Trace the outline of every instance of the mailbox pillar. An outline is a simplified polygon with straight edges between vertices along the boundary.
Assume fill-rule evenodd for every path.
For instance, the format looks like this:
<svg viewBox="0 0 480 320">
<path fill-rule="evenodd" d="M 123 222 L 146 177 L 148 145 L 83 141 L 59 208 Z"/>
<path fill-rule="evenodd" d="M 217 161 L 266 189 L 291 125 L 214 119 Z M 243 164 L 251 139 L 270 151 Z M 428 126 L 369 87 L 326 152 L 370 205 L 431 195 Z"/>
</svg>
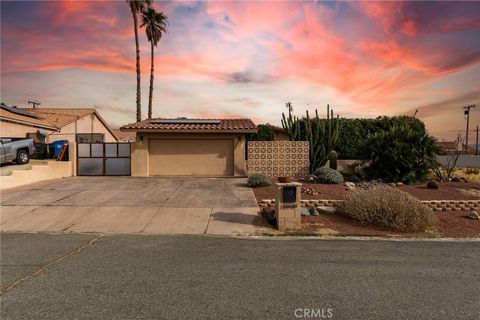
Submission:
<svg viewBox="0 0 480 320">
<path fill-rule="evenodd" d="M 295 230 L 301 230 L 301 183 L 291 182 L 293 183 L 277 183 L 277 194 L 275 204 L 275 211 L 277 226 L 280 231 Z"/>
</svg>

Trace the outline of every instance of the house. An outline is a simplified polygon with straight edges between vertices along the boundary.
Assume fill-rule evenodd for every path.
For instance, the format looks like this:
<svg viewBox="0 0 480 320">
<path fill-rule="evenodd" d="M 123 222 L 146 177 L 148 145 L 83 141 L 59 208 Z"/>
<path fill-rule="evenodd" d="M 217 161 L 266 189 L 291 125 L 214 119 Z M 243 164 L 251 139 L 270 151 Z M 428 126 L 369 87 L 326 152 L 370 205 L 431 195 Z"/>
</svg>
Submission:
<svg viewBox="0 0 480 320">
<path fill-rule="evenodd" d="M 119 129 L 114 129 L 112 130 L 118 139 L 119 142 L 135 142 L 136 138 L 136 133 L 134 132 L 128 132 L 122 131 Z"/>
<path fill-rule="evenodd" d="M 1 137 L 20 138 L 32 138 L 38 142 L 40 133 L 46 134 L 45 142 L 48 143 L 59 140 L 67 140 L 70 142 L 116 142 L 117 138 L 113 132 L 105 121 L 94 108 L 20 108 L 13 106 L 9 106 L 2 103 L 0 109 Z"/>
<path fill-rule="evenodd" d="M 465 149 L 466 145 L 458 140 L 454 140 L 456 141 L 446 141 L 438 142 L 438 144 L 441 150 L 440 150 L 439 154 L 442 155 L 454 153 L 465 153 Z M 470 146 L 468 148 L 468 154 L 476 155 L 476 149 Z"/>
<path fill-rule="evenodd" d="M 183 119 L 149 119 L 120 127 L 123 132 L 136 132 L 136 142 L 132 144 L 131 159 L 131 176 L 246 176 L 246 169 L 245 136 L 249 133 L 255 133 L 257 129 L 256 125 L 249 119 Z"/>
</svg>

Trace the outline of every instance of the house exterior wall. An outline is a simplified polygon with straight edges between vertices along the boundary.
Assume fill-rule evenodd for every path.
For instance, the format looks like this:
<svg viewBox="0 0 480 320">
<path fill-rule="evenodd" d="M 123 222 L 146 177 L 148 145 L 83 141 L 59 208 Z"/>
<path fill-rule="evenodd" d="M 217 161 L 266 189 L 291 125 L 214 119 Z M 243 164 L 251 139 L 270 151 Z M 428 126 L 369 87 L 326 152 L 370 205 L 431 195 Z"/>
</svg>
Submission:
<svg viewBox="0 0 480 320">
<path fill-rule="evenodd" d="M 91 114 L 79 119 L 75 122 L 69 124 L 61 128 L 60 132 L 55 132 L 48 135 L 47 139 L 47 143 L 59 140 L 67 140 L 70 142 L 76 142 L 76 134 L 85 133 L 99 133 L 104 134 L 104 142 L 116 142 L 117 140 L 107 128 L 99 119 L 95 114 Z"/>
<path fill-rule="evenodd" d="M 223 140 L 227 139 L 231 139 L 233 144 L 233 168 L 234 176 L 246 176 L 245 144 L 245 134 L 239 134 L 233 133 L 229 134 L 187 133 L 146 133 L 138 132 L 136 142 L 132 142 L 131 163 L 131 176 L 149 176 L 149 139 L 179 139 L 198 140 L 202 144 L 202 140 L 213 139 L 219 139 Z"/>
<path fill-rule="evenodd" d="M 35 133 L 37 132 L 39 128 L 31 126 L 20 124 L 5 121 L 1 121 L 0 124 L 0 136 L 2 137 L 21 138 L 26 138 L 28 133 Z M 51 130 L 41 129 L 51 133 L 55 131 Z"/>
</svg>

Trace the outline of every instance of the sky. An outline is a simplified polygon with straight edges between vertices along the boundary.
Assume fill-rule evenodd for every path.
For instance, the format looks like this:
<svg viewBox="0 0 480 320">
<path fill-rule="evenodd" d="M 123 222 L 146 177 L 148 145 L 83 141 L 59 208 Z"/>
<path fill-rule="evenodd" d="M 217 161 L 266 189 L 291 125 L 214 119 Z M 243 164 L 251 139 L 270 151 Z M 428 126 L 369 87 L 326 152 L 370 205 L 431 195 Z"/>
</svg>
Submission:
<svg viewBox="0 0 480 320">
<path fill-rule="evenodd" d="M 462 107 L 469 104 L 479 104 L 478 108 L 471 111 L 470 128 L 480 125 L 480 2 L 414 2 L 220 1 L 178 2 L 156 1 L 152 6 L 168 15 L 169 22 L 168 31 L 155 49 L 155 75 L 153 105 L 153 117 L 237 118 L 248 117 L 258 123 L 280 124 L 281 113 L 286 111 L 285 102 L 291 102 L 297 115 L 317 108 L 322 115 L 328 103 L 342 117 L 376 117 L 382 115 L 415 114 L 426 123 L 429 132 L 443 140 L 449 140 L 460 132 L 465 133 L 465 122 Z M 96 107 L 109 124 L 115 127 L 135 121 L 135 53 L 133 20 L 127 4 L 122 1 L 1 1 L 1 100 L 7 104 L 26 106 L 29 99 L 40 100 L 43 107 Z M 140 31 L 142 83 L 142 118 L 147 114 L 150 61 L 150 47 L 143 27 Z"/>
</svg>

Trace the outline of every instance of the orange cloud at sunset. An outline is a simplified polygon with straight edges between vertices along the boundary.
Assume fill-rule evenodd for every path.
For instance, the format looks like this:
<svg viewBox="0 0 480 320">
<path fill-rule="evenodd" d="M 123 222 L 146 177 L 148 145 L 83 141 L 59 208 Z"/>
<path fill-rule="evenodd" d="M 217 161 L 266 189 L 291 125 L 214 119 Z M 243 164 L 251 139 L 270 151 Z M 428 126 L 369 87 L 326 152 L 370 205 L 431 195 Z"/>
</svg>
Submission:
<svg viewBox="0 0 480 320">
<path fill-rule="evenodd" d="M 466 103 L 480 103 L 480 94 L 477 89 L 480 75 L 480 4 L 473 2 L 349 2 L 244 1 L 163 2 L 158 1 L 153 4 L 169 16 L 169 31 L 161 40 L 156 50 L 155 69 L 154 114 L 161 116 L 247 116 L 262 122 L 278 123 L 286 101 L 291 101 L 298 113 L 330 103 L 341 115 L 362 117 L 401 114 L 417 109 L 431 130 L 440 134 L 462 130 L 464 119 L 459 109 Z M 23 106 L 28 99 L 37 99 L 47 106 L 97 106 L 116 125 L 133 121 L 135 99 L 135 56 L 131 13 L 124 1 L 78 1 L 14 2 L 2 1 L 1 50 L 2 101 Z M 143 105 L 148 94 L 149 46 L 143 29 L 140 29 Z M 471 122 L 480 122 L 480 110 L 472 114 Z"/>
</svg>

